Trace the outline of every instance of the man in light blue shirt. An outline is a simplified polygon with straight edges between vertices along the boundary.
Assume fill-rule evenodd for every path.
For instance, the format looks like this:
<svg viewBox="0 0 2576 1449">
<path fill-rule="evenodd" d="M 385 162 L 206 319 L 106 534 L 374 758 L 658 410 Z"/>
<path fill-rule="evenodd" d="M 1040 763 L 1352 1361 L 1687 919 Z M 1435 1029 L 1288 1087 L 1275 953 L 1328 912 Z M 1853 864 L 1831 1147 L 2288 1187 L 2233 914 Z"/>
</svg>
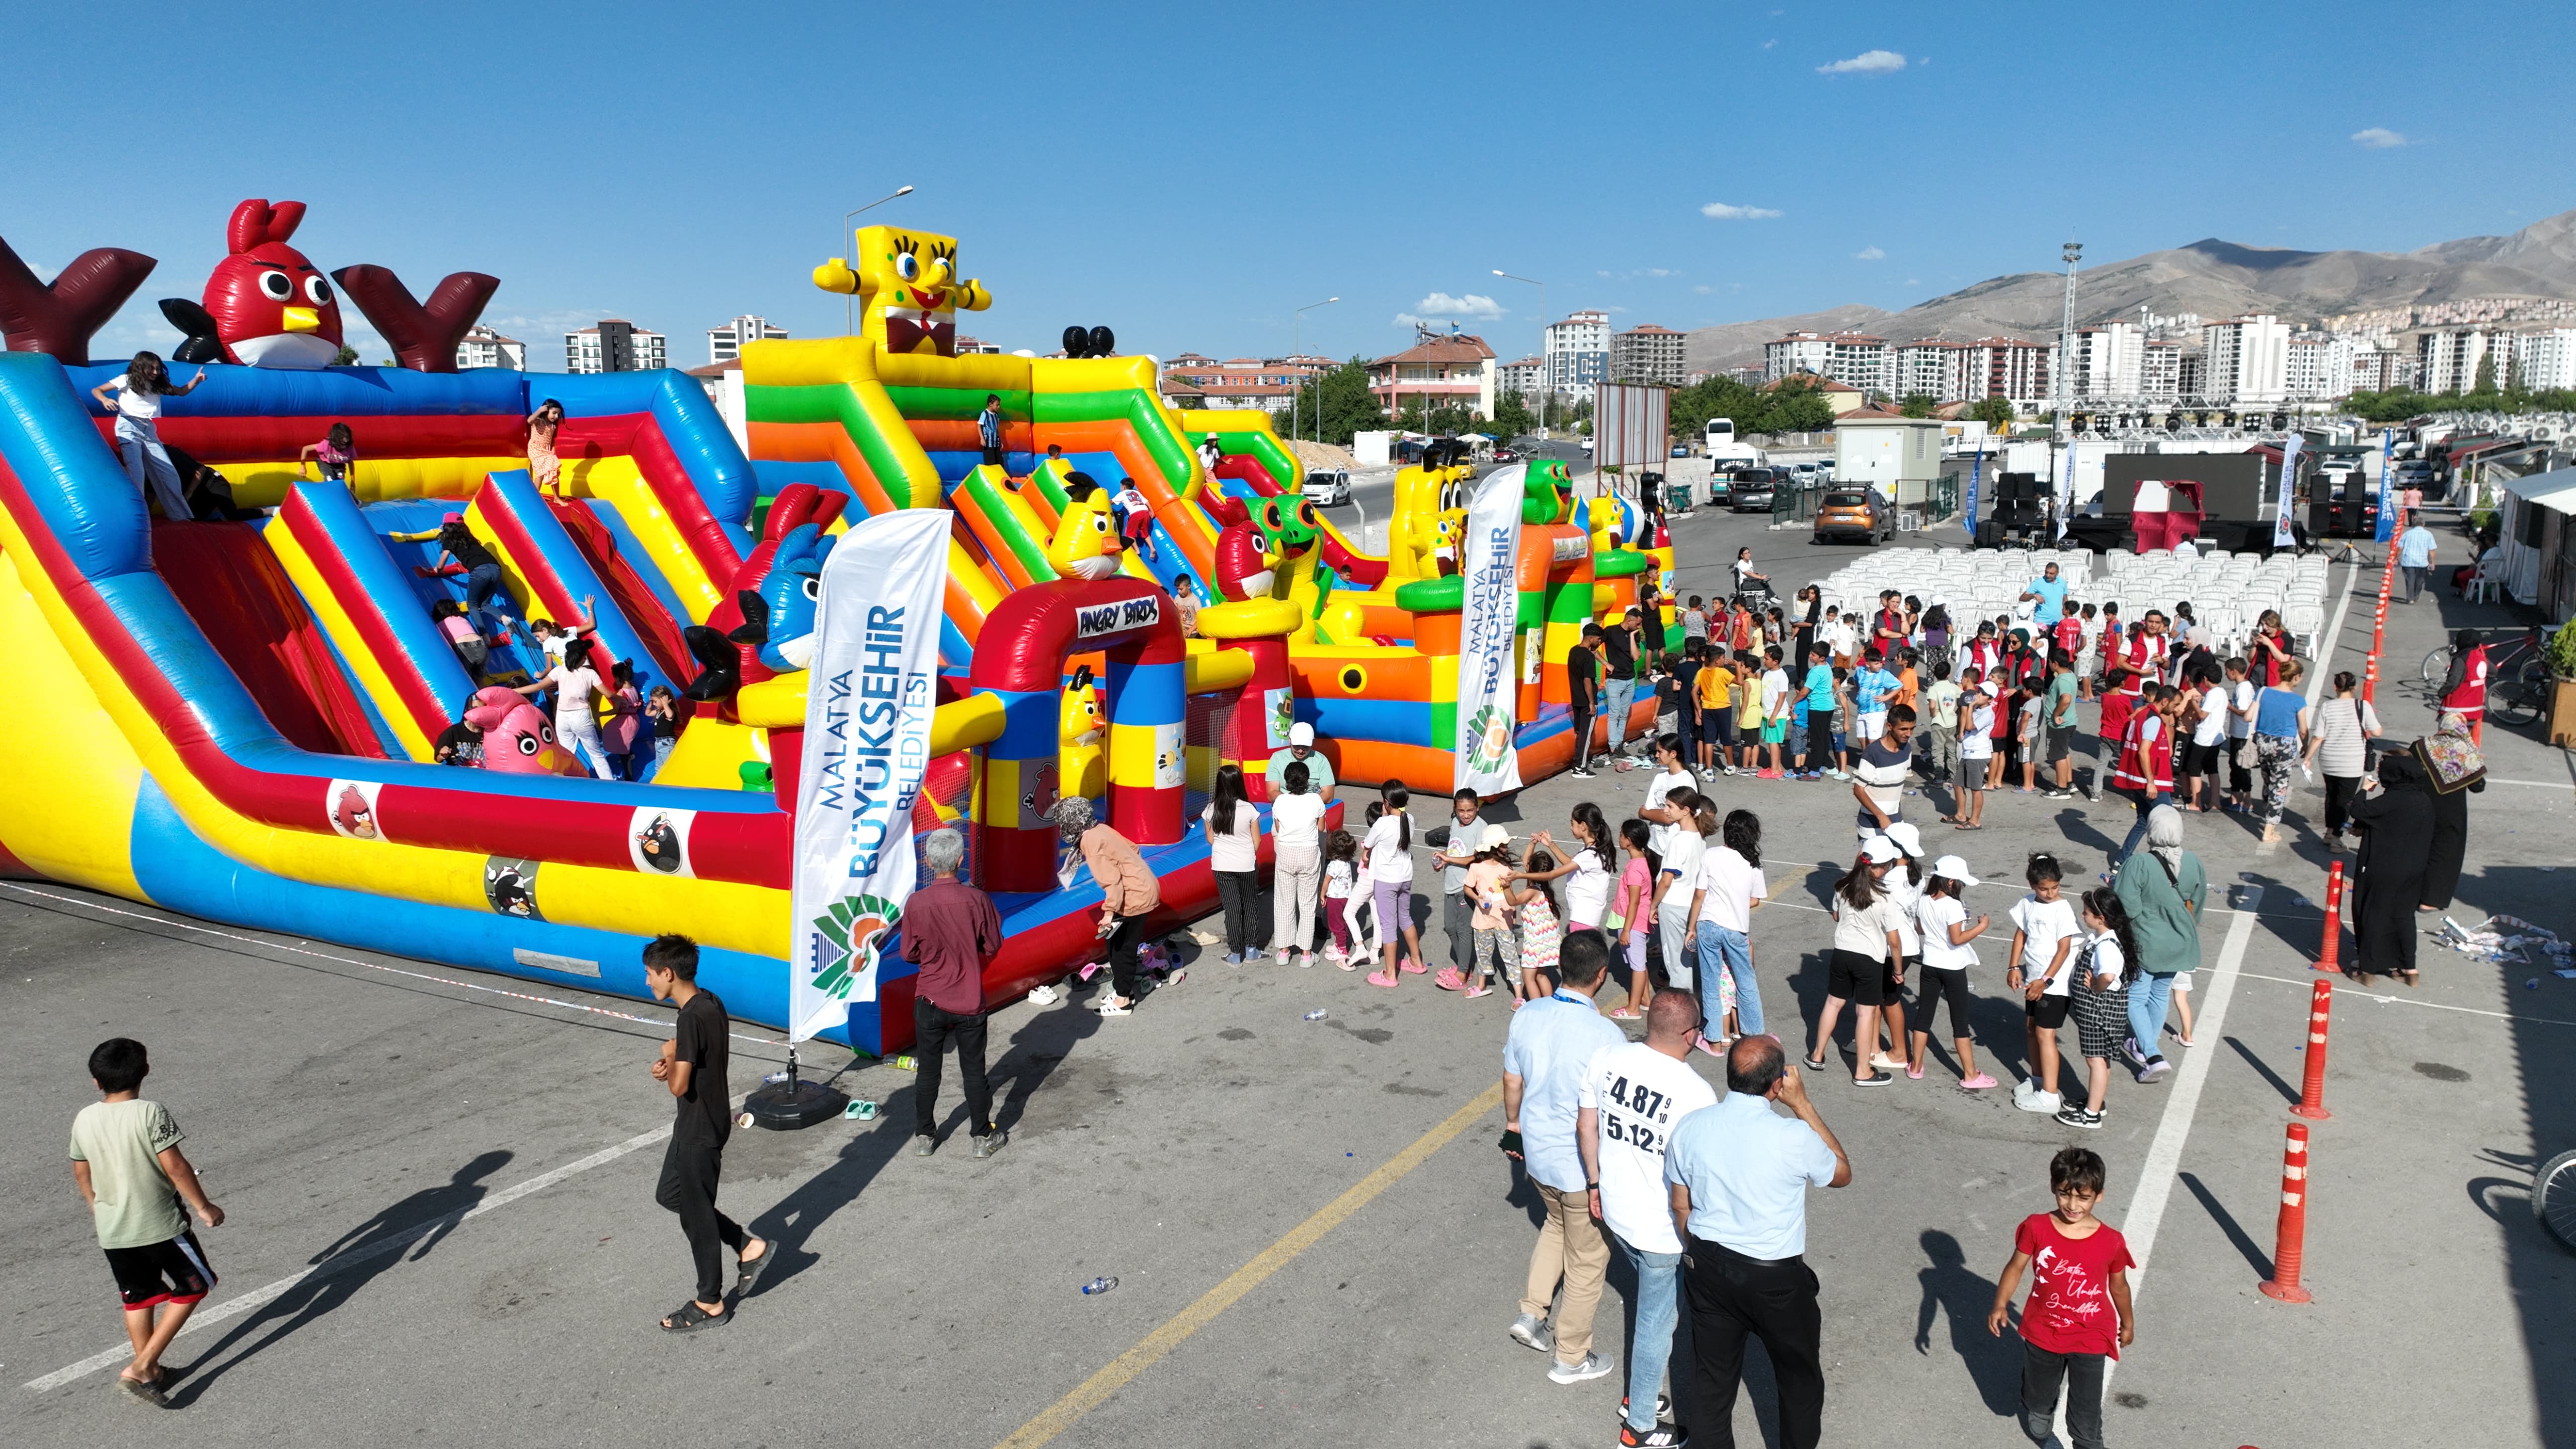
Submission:
<svg viewBox="0 0 2576 1449">
<path fill-rule="evenodd" d="M 2416 603 L 2435 560 L 2437 539 L 2431 531 L 2419 521 L 2411 524 L 2398 540 L 2400 567 L 2406 582 L 2405 603 L 2412 605 Z"/>
<path fill-rule="evenodd" d="M 1692 1316 L 1697 1363 L 1718 1426 L 1731 1424 L 1747 1335 L 1762 1339 L 1778 1386 L 1777 1420 L 1783 1449 L 1817 1449 L 1824 1398 L 1817 1278 L 1803 1262 L 1806 1190 L 1811 1186 L 1841 1188 L 1852 1180 L 1850 1161 L 1815 1109 L 1776 1039 L 1748 1035 L 1727 1053 L 1728 1094 L 1715 1105 L 1689 1114 L 1672 1132 L 1664 1161 L 1674 1217 L 1683 1235 L 1685 1283 Z M 1794 1120 L 1771 1112 L 1772 1100 L 1791 1109 Z"/>
<path fill-rule="evenodd" d="M 2033 581 L 2018 598 L 2034 603 L 2033 623 L 2043 628 L 2053 627 L 2062 616 L 2067 587 L 2057 564 L 2052 562 L 2045 567 L 2043 576 Z"/>
<path fill-rule="evenodd" d="M 1608 1375 L 1615 1363 L 1591 1348 L 1593 1325 L 1610 1256 L 1610 1245 L 1590 1210 L 1590 1188 L 1578 1144 L 1577 1122 L 1586 1069 L 1597 1053 L 1626 1043 L 1625 1032 L 1598 1011 L 1593 1001 L 1607 977 L 1609 946 L 1598 930 L 1579 930 L 1568 934 L 1560 949 L 1560 986 L 1553 996 L 1524 1005 L 1512 1018 L 1504 1056 L 1505 1152 L 1522 1159 L 1547 1213 L 1531 1260 L 1519 1316 L 1508 1331 L 1528 1348 L 1555 1350 L 1551 1379 L 1568 1384 Z M 1550 1321 L 1549 1308 L 1563 1279 L 1563 1304 Z"/>
</svg>

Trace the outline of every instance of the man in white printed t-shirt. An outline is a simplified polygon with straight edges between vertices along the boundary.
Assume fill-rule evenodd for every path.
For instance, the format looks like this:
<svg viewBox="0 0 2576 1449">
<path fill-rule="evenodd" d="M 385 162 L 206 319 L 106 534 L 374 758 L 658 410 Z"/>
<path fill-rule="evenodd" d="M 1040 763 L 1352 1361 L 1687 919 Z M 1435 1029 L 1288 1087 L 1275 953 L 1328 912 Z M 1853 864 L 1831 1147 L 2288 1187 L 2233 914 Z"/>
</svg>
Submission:
<svg viewBox="0 0 2576 1449">
<path fill-rule="evenodd" d="M 1676 1446 L 1687 1442 L 1687 1431 L 1657 1420 L 1657 1402 L 1679 1316 L 1681 1249 L 1665 1178 L 1665 1146 L 1672 1129 L 1686 1114 L 1716 1104 L 1717 1093 L 1686 1061 L 1701 1029 L 1700 1010 L 1689 992 L 1667 988 L 1656 993 L 1648 1006 L 1646 1040 L 1605 1048 L 1590 1061 L 1578 1100 L 1577 1141 L 1583 1156 L 1592 1209 L 1627 1255 L 1636 1273 L 1635 1326 L 1630 1338 L 1624 1445 Z"/>
</svg>

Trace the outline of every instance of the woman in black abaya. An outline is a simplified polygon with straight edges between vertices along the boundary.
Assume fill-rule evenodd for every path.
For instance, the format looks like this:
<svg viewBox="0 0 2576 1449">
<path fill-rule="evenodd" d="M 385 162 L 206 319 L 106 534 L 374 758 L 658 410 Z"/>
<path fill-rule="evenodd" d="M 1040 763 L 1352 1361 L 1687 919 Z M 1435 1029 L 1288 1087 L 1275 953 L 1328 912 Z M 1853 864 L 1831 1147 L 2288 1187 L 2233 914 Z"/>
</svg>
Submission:
<svg viewBox="0 0 2576 1449">
<path fill-rule="evenodd" d="M 2359 949 L 2347 974 L 2357 981 L 2371 974 L 2391 974 L 2410 986 L 2416 985 L 2417 911 L 2430 865 L 2436 809 L 2421 766 L 2410 752 L 2382 754 L 2377 767 L 2379 791 L 2350 806 L 2350 819 L 2362 835 L 2353 898 L 2353 921 Z"/>
<path fill-rule="evenodd" d="M 2485 767 L 2479 748 L 2461 714 L 2443 713 L 2435 735 L 2415 741 L 2410 750 L 2426 781 L 2433 804 L 2433 828 L 2428 866 L 2422 887 L 2421 910 L 2436 913 L 2451 905 L 2464 863 L 2469 794 L 2483 792 Z"/>
</svg>

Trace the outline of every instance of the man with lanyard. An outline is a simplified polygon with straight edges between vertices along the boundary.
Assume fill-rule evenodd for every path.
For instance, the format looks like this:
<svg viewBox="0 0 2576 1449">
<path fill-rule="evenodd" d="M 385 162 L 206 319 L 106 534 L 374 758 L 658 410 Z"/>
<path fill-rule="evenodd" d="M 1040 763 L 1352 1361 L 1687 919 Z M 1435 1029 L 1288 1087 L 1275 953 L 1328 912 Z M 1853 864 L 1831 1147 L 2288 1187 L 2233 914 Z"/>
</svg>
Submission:
<svg viewBox="0 0 2576 1449">
<path fill-rule="evenodd" d="M 2059 565 L 2053 562 L 2046 565 L 2042 577 L 2034 581 L 2018 596 L 2019 600 L 2033 602 L 2033 622 L 2044 629 L 2052 629 L 2063 614 L 2067 585 L 2060 575 Z"/>
<path fill-rule="evenodd" d="M 1568 934 L 1559 952 L 1560 984 L 1552 996 L 1523 1005 L 1511 1018 L 1504 1056 L 1504 1153 L 1523 1163 L 1544 1205 L 1545 1217 L 1532 1255 L 1519 1315 L 1508 1330 L 1513 1340 L 1534 1349 L 1555 1351 L 1551 1379 L 1569 1384 L 1604 1376 L 1613 1371 L 1612 1361 L 1591 1349 L 1593 1324 L 1609 1259 L 1609 1247 L 1592 1213 L 1590 1193 L 1601 1184 L 1587 1170 L 1577 1134 L 1580 1102 L 1590 1066 L 1605 1051 L 1626 1044 L 1625 1032 L 1597 1011 L 1594 1000 L 1607 976 L 1609 946 L 1599 931 L 1581 930 Z M 1562 1280 L 1563 1306 L 1549 1314 Z"/>
<path fill-rule="evenodd" d="M 1270 756 L 1264 776 L 1268 797 L 1275 800 L 1284 790 L 1284 772 L 1289 763 L 1304 763 L 1309 771 L 1309 790 L 1328 805 L 1333 802 L 1336 782 L 1330 762 L 1315 747 L 1316 736 L 1312 723 L 1299 721 L 1290 726 L 1288 746 Z"/>
<path fill-rule="evenodd" d="M 1629 1258 L 1637 1279 L 1625 1418 L 1619 1443 L 1627 1449 L 1675 1449 L 1689 1441 L 1686 1430 L 1658 1420 L 1657 1403 L 1677 1319 L 1682 1251 L 1665 1178 L 1665 1150 L 1674 1126 L 1690 1114 L 1716 1104 L 1716 1093 L 1686 1062 L 1701 1038 L 1700 1005 L 1686 992 L 1666 987 L 1650 999 L 1645 1041 L 1610 1046 L 1592 1060 L 1581 1083 L 1576 1140 L 1590 1183 L 1591 1208 Z"/>
<path fill-rule="evenodd" d="M 1901 606 L 1901 595 L 1893 589 L 1881 591 L 1879 608 L 1872 621 L 1871 646 L 1880 657 L 1893 659 L 1908 641 Z"/>
<path fill-rule="evenodd" d="M 1634 763 L 1623 755 L 1637 682 L 1637 635 L 1642 613 L 1632 606 L 1624 618 L 1608 627 L 1603 637 L 1607 750 L 1614 757 L 1614 768 L 1622 773 L 1634 769 Z"/>
<path fill-rule="evenodd" d="M 1807 1187 L 1842 1188 L 1854 1180 L 1850 1160 L 1813 1105 L 1778 1041 L 1766 1035 L 1747 1035 L 1727 1053 L 1728 1092 L 1716 1105 L 1688 1115 L 1674 1130 L 1664 1158 L 1671 1210 L 1684 1247 L 1682 1263 L 1694 1334 L 1695 1359 L 1721 1446 L 1729 1443 L 1747 1336 L 1763 1341 L 1777 1386 L 1779 1439 L 1785 1449 L 1814 1449 L 1821 1443 L 1824 1397 L 1818 1279 L 1803 1261 Z M 1792 1111 L 1794 1119 L 1780 1117 L 1770 1109 L 1775 1100 Z"/>
</svg>

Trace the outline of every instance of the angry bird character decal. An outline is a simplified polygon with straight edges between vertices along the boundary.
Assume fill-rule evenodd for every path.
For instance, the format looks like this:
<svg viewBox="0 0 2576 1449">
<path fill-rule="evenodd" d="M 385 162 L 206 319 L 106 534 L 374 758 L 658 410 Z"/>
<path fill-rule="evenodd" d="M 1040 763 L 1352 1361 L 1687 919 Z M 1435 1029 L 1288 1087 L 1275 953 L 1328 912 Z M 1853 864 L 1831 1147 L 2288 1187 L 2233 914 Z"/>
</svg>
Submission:
<svg viewBox="0 0 2576 1449">
<path fill-rule="evenodd" d="M 1063 696 L 1060 712 L 1058 757 L 1051 768 L 1042 766 L 1039 771 L 1048 800 L 1036 810 L 1049 808 L 1066 793 L 1096 799 L 1105 792 L 1105 757 L 1106 721 L 1099 690 L 1088 664 L 1077 669 Z"/>
<path fill-rule="evenodd" d="M 683 865 L 683 843 L 668 814 L 657 812 L 636 836 L 637 854 L 649 869 L 664 874 L 677 874 Z"/>
<path fill-rule="evenodd" d="M 333 797 L 332 808 L 333 824 L 340 833 L 362 840 L 378 839 L 379 834 L 373 819 L 372 804 L 357 784 L 342 781 Z"/>
<path fill-rule="evenodd" d="M 766 636 L 757 652 L 762 663 L 781 673 L 809 668 L 816 644 L 815 625 L 819 609 L 820 575 L 836 539 L 811 522 L 790 530 L 781 540 L 757 595 L 764 607 Z M 747 623 L 751 612 L 747 601 L 744 605 Z"/>
<path fill-rule="evenodd" d="M 250 199 L 238 204 L 229 223 L 229 255 L 212 270 L 200 304 L 172 298 L 160 303 L 165 317 L 187 335 L 174 360 L 198 363 L 224 361 L 270 368 L 311 370 L 331 364 L 343 342 L 341 314 L 331 281 L 289 242 L 307 210 L 303 202 Z"/>
<path fill-rule="evenodd" d="M 549 718 L 526 698 L 505 686 L 488 686 L 476 692 L 465 713 L 465 722 L 483 734 L 483 768 L 506 773 L 551 774 L 588 777 L 591 772 L 578 757 L 558 744 Z"/>
<path fill-rule="evenodd" d="M 827 291 L 856 295 L 864 318 L 860 335 L 888 353 L 956 355 L 956 312 L 988 309 L 992 297 L 980 283 L 957 275 L 958 242 L 952 237 L 883 226 L 858 229 L 854 239 L 856 264 L 836 257 L 813 271 L 814 284 Z"/>
<path fill-rule="evenodd" d="M 1094 580 L 1106 579 L 1118 574 L 1121 543 L 1111 518 L 1105 491 L 1093 487 L 1082 499 L 1067 502 L 1047 552 L 1048 562 L 1061 577 Z"/>
<path fill-rule="evenodd" d="M 536 884 L 540 862 L 514 858 L 489 857 L 483 872 L 483 882 L 488 905 L 497 914 L 531 920 L 544 920 L 536 898 Z"/>
<path fill-rule="evenodd" d="M 1229 603 L 1268 597 L 1276 578 L 1276 557 L 1268 552 L 1260 527 L 1249 519 L 1226 528 L 1219 536 L 1215 546 L 1215 582 L 1220 597 Z"/>
</svg>

